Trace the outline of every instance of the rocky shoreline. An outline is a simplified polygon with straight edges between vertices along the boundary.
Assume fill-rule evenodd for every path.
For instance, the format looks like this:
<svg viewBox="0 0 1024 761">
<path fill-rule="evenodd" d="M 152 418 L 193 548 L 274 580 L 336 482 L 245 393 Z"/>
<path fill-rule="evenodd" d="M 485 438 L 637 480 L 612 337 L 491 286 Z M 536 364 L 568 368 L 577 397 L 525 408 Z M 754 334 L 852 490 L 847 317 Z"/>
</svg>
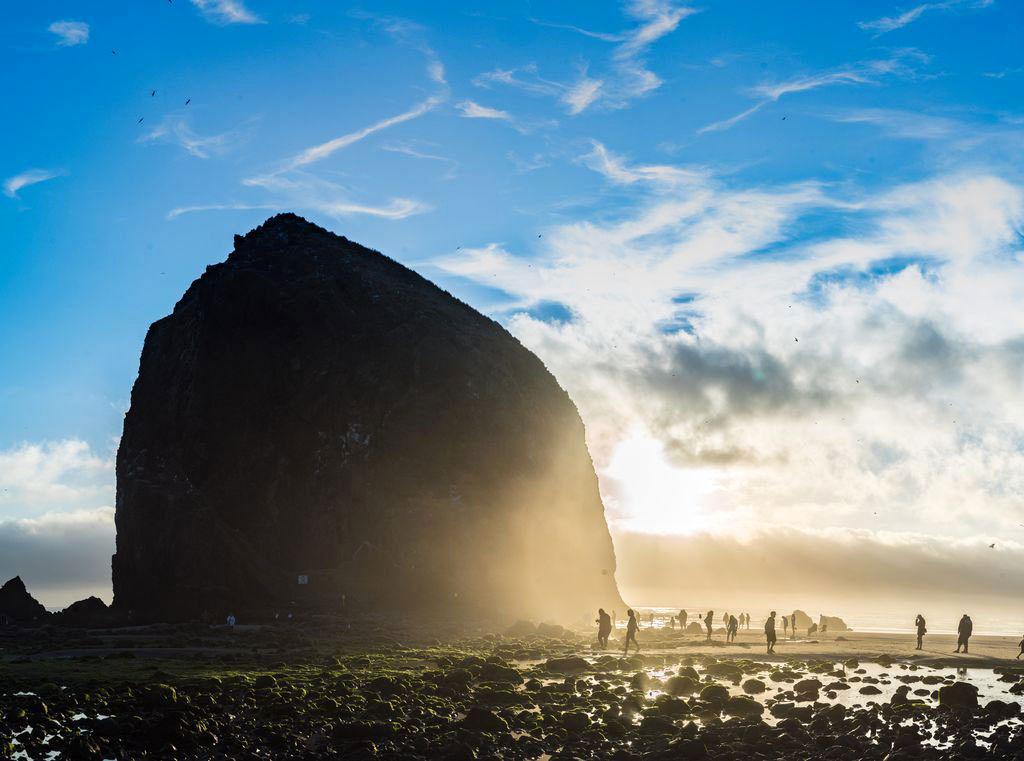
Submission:
<svg viewBox="0 0 1024 761">
<path fill-rule="evenodd" d="M 18 758 L 109 759 L 436 759 L 663 759 L 716 757 L 724 759 L 1019 758 L 1024 737 L 1017 698 L 1024 687 L 1024 668 L 998 668 L 1003 698 L 978 700 L 978 687 L 949 673 L 883 655 L 870 661 L 782 658 L 769 662 L 742 647 L 716 654 L 696 651 L 701 642 L 663 636 L 657 651 L 628 656 L 592 650 L 589 636 L 564 631 L 561 637 L 432 630 L 375 621 L 349 622 L 320 620 L 230 629 L 191 624 L 100 630 L 41 628 L 6 634 L 0 641 L 0 756 Z"/>
</svg>

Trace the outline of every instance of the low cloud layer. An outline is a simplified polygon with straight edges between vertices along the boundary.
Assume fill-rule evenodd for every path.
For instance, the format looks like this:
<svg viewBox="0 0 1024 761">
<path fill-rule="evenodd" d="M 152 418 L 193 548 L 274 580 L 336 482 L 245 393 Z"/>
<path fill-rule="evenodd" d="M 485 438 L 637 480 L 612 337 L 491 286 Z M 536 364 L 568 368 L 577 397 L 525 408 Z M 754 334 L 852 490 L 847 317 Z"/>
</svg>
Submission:
<svg viewBox="0 0 1024 761">
<path fill-rule="evenodd" d="M 0 520 L 0 583 L 19 574 L 32 595 L 49 608 L 59 608 L 90 595 L 99 596 L 109 603 L 111 599 L 110 560 L 114 550 L 114 508 L 102 507 L 92 510 L 47 513 L 31 518 Z"/>
<path fill-rule="evenodd" d="M 887 620 L 909 628 L 916 613 L 923 612 L 935 631 L 953 629 L 960 614 L 969 610 L 980 628 L 996 630 L 1017 611 L 1004 603 L 1017 595 L 1017 570 L 1024 561 L 1024 545 L 980 542 L 919 534 L 893 534 L 848 530 L 808 531 L 774 526 L 745 535 L 710 533 L 676 536 L 628 533 L 616 537 L 619 588 L 630 605 L 676 605 L 690 609 L 711 608 L 748 611 L 762 619 L 770 607 L 786 613 L 798 607 L 812 614 L 841 615 L 850 622 L 880 614 Z"/>
</svg>

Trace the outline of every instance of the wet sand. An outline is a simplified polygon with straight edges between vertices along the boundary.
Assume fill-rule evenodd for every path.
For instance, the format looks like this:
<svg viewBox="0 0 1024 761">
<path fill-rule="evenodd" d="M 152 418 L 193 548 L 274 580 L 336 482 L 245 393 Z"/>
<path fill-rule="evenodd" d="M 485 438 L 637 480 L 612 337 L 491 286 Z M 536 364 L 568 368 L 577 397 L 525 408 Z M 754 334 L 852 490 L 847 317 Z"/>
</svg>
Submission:
<svg viewBox="0 0 1024 761">
<path fill-rule="evenodd" d="M 696 634 L 681 635 L 671 630 L 642 628 L 638 636 L 642 649 L 645 641 L 653 648 L 684 647 L 688 653 L 705 653 L 723 657 L 731 655 L 769 661 L 780 661 L 788 658 L 805 659 L 813 658 L 840 661 L 851 657 L 870 658 L 887 655 L 895 659 L 910 659 L 922 665 L 982 668 L 1011 665 L 1015 663 L 1024 667 L 1024 657 L 1019 661 L 1014 660 L 1019 648 L 1020 637 L 981 635 L 971 636 L 968 654 L 956 654 L 956 635 L 926 634 L 923 651 L 916 650 L 916 636 L 903 634 L 846 632 L 793 639 L 781 636 L 777 641 L 774 657 L 767 655 L 763 631 L 753 629 L 740 631 L 735 643 L 725 644 L 724 635 L 715 634 L 710 644 Z"/>
</svg>

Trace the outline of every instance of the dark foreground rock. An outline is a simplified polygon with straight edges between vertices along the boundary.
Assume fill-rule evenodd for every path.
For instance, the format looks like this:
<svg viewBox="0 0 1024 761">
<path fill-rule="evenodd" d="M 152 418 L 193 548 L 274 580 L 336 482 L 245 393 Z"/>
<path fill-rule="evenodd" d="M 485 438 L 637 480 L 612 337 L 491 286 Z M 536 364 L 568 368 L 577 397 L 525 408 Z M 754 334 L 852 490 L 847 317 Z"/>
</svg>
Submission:
<svg viewBox="0 0 1024 761">
<path fill-rule="evenodd" d="M 153 323 L 147 335 L 117 457 L 116 553 L 113 559 L 114 607 L 137 618 L 204 616 L 221 622 L 229 612 L 322 607 L 361 611 L 442 609 L 454 616 L 475 612 L 567 620 L 603 608 L 625 609 L 614 582 L 615 559 L 581 420 L 573 403 L 539 359 L 501 327 L 402 264 L 286 213 L 235 239 L 235 251 L 193 283 L 169 316 Z"/>
<path fill-rule="evenodd" d="M 314 623 L 310 621 L 237 629 L 182 624 L 97 631 L 41 627 L 5 644 L 12 660 L 0 659 L 0 757 L 49 758 L 55 750 L 71 760 L 129 759 L 318 761 L 322 759 L 380 759 L 408 761 L 435 759 L 610 759 L 614 761 L 674 761 L 699 758 L 804 761 L 1020 759 L 1024 740 L 1019 703 L 1005 700 L 945 705 L 931 697 L 881 704 L 866 700 L 850 705 L 792 701 L 796 682 L 768 680 L 777 664 L 676 653 L 619 656 L 589 650 L 589 637 L 479 634 L 430 641 L 416 636 L 424 621 L 412 626 L 370 621 Z M 731 666 L 781 688 L 761 699 L 739 694 L 721 666 Z M 834 662 L 788 663 L 786 674 L 834 671 Z M 141 648 L 138 659 L 104 654 L 116 644 Z M 913 679 L 912 667 L 900 663 L 896 675 Z M 673 679 L 687 680 L 686 689 L 669 692 Z M 942 686 L 967 693 L 949 675 Z"/>
</svg>

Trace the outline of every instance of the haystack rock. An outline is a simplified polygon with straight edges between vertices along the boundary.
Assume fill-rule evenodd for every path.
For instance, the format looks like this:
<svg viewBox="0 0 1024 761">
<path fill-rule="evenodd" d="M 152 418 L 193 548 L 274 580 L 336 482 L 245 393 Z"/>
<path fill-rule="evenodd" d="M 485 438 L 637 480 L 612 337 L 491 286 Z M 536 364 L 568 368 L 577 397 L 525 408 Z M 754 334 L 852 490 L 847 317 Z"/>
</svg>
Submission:
<svg viewBox="0 0 1024 761">
<path fill-rule="evenodd" d="M 396 611 L 572 620 L 599 607 L 625 609 L 614 580 L 615 559 L 581 420 L 572 401 L 540 361 L 503 328 L 399 263 L 290 214 L 281 214 L 241 237 L 225 262 L 208 267 L 167 316 L 150 326 L 117 457 L 116 552 L 113 558 L 114 607 L 138 618 L 177 617 L 302 608 L 347 609 L 350 613 Z"/>
</svg>

